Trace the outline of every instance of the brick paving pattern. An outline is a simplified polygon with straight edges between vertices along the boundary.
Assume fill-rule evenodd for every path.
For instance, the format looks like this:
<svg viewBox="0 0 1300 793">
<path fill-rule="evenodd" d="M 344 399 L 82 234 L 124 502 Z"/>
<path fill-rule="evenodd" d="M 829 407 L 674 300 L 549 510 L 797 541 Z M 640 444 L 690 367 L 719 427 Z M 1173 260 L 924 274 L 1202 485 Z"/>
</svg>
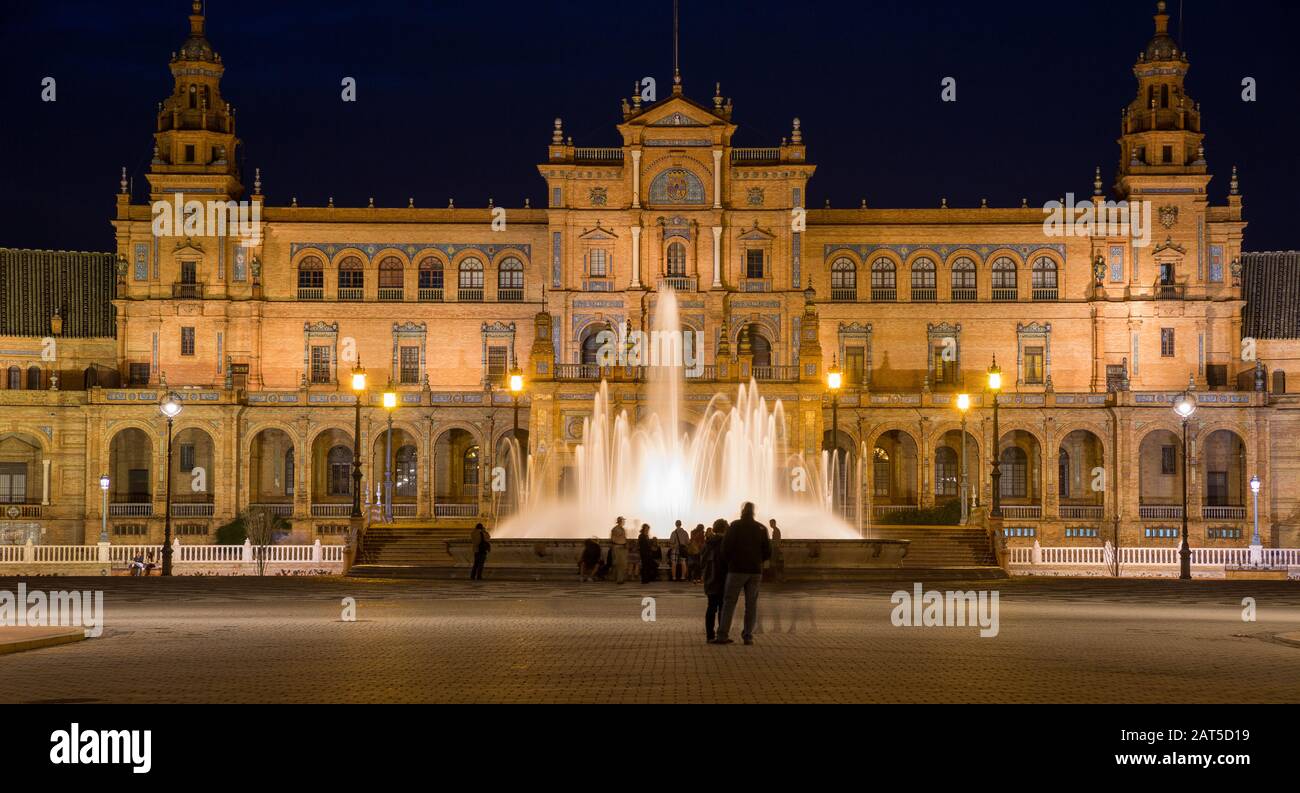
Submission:
<svg viewBox="0 0 1300 793">
<path fill-rule="evenodd" d="M 28 580 L 29 589 L 105 588 L 106 626 L 103 638 L 0 657 L 0 702 L 790 702 L 1300 702 L 1300 649 L 1274 637 L 1300 629 L 1300 586 L 1281 582 L 1227 582 L 1025 580 L 961 583 L 924 582 L 929 590 L 996 588 L 1001 593 L 1000 636 L 983 640 L 975 628 L 894 628 L 890 593 L 912 589 L 912 581 L 765 587 L 760 609 L 764 629 L 754 647 L 705 645 L 702 624 L 704 598 L 696 588 L 678 584 L 628 585 L 341 579 L 138 579 Z M 1242 597 L 1258 600 L 1258 623 L 1242 623 Z M 342 598 L 356 598 L 358 622 L 340 621 Z M 642 621 L 642 597 L 656 597 L 656 623 Z M 15 591 L 16 581 L 0 578 L 0 590 Z"/>
</svg>

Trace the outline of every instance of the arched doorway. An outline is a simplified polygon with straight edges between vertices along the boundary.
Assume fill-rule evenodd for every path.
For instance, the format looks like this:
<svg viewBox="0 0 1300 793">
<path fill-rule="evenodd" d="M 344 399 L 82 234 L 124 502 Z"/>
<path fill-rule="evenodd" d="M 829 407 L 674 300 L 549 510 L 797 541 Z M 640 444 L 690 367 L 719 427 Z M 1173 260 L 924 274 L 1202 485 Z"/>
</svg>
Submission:
<svg viewBox="0 0 1300 793">
<path fill-rule="evenodd" d="M 214 513 L 214 492 L 217 473 L 214 469 L 214 444 L 210 435 L 203 430 L 191 427 L 181 430 L 174 435 L 172 443 L 171 494 L 171 510 L 173 517 L 212 517 Z"/>
<path fill-rule="evenodd" d="M 758 324 L 754 323 L 749 325 L 742 331 L 748 340 L 753 358 L 753 368 L 770 370 L 772 366 L 772 343 L 763 332 Z"/>
<path fill-rule="evenodd" d="M 271 428 L 263 430 L 255 435 L 252 443 L 249 464 L 249 493 L 250 505 L 270 510 L 274 514 L 284 517 L 292 516 L 293 503 L 296 490 L 298 469 L 294 444 L 289 435 L 280 429 Z"/>
<path fill-rule="evenodd" d="M 152 516 L 152 464 L 154 456 L 153 444 L 148 434 L 137 428 L 127 428 L 115 434 L 110 443 L 109 459 L 110 493 L 110 514 L 116 516 L 147 517 Z"/>
<path fill-rule="evenodd" d="M 440 517 L 477 517 L 483 464 L 480 447 L 472 434 L 462 428 L 452 428 L 441 434 L 435 444 L 434 455 L 435 514 Z"/>
<path fill-rule="evenodd" d="M 393 514 L 395 518 L 414 518 L 418 515 L 419 457 L 419 439 L 402 428 L 394 428 L 392 433 L 391 458 L 393 489 Z M 371 466 L 371 486 L 369 496 L 377 496 L 376 503 L 383 503 L 386 480 L 389 448 L 387 430 L 378 434 L 372 453 Z"/>
<path fill-rule="evenodd" d="M 1057 493 L 1059 501 L 1060 517 L 1064 519 L 1101 519 L 1107 490 L 1109 485 L 1105 467 L 1104 447 L 1099 437 L 1088 430 L 1074 430 L 1061 441 L 1057 457 Z"/>
<path fill-rule="evenodd" d="M 897 512 L 916 511 L 919 507 L 918 458 L 917 446 L 911 435 L 899 430 L 891 430 L 878 437 L 872 452 L 871 469 L 871 487 L 873 514 L 878 519 Z"/>
<path fill-rule="evenodd" d="M 14 433 L 0 436 L 0 511 L 6 505 L 32 505 L 44 503 L 43 482 L 41 467 L 42 453 L 40 444 L 36 439 L 22 433 Z"/>
<path fill-rule="evenodd" d="M 353 440 L 351 434 L 340 429 L 329 429 L 318 435 L 312 443 L 311 486 L 312 516 L 317 517 L 346 517 L 350 515 L 353 496 L 353 465 L 354 459 Z M 364 507 L 365 484 L 363 480 L 361 494 Z"/>
<path fill-rule="evenodd" d="M 827 472 L 831 489 L 833 510 L 843 517 L 849 517 L 857 514 L 857 504 L 859 495 L 854 484 L 856 480 L 857 458 L 853 439 L 842 430 L 837 433 L 829 429 L 824 434 L 822 448 L 824 452 L 836 451 L 835 456 L 827 457 L 830 468 Z"/>
<path fill-rule="evenodd" d="M 935 449 L 933 480 L 934 495 L 936 506 L 956 501 L 960 497 L 962 468 L 961 469 L 962 435 L 961 430 L 950 430 L 941 437 Z M 978 483 L 981 477 L 980 454 L 977 438 L 968 431 L 965 438 L 966 460 L 965 473 L 968 502 L 974 504 L 978 502 Z"/>
<path fill-rule="evenodd" d="M 1000 473 L 1000 498 L 1005 516 L 1016 518 L 1041 518 L 1042 492 L 1042 454 L 1041 447 L 1036 437 L 1026 431 L 1016 430 L 1003 435 L 999 451 Z"/>
<path fill-rule="evenodd" d="M 1246 516 L 1247 477 L 1246 473 L 1247 455 L 1245 443 L 1239 435 L 1229 430 L 1218 430 L 1210 434 L 1205 440 L 1201 449 L 1202 466 L 1205 478 L 1202 496 L 1204 518 L 1222 520 L 1243 520 Z"/>
<path fill-rule="evenodd" d="M 516 513 L 520 507 L 522 492 L 522 483 L 527 476 L 528 462 L 529 434 L 526 429 L 520 428 L 516 444 L 512 431 L 507 431 L 499 438 L 496 451 L 495 465 L 501 468 L 505 477 L 503 492 L 492 492 L 495 501 L 498 515 L 503 516 Z"/>
</svg>

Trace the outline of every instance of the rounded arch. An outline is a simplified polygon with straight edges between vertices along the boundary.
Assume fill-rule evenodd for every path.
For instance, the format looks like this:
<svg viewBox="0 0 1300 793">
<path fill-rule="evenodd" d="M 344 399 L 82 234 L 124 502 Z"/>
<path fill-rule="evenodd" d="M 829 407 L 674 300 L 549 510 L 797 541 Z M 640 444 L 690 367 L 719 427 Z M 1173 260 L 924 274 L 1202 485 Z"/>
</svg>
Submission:
<svg viewBox="0 0 1300 793">
<path fill-rule="evenodd" d="M 42 503 L 42 487 L 41 462 L 45 457 L 45 445 L 38 436 L 25 432 L 2 432 L 0 436 L 0 509 L 9 504 Z"/>
<path fill-rule="evenodd" d="M 524 286 L 524 265 L 522 260 L 514 256 L 509 256 L 500 260 L 498 267 L 498 290 L 522 290 Z"/>
<path fill-rule="evenodd" d="M 512 258 L 517 259 L 526 266 L 529 261 L 529 257 L 523 249 L 515 245 L 508 245 L 496 249 L 490 258 L 494 266 L 499 267 L 508 259 Z"/>
<path fill-rule="evenodd" d="M 611 334 L 615 333 L 612 321 L 605 319 L 597 319 L 588 322 L 579 329 L 576 335 L 578 363 L 587 366 L 600 366 L 600 353 L 603 342 L 600 336 L 607 333 Z"/>
<path fill-rule="evenodd" d="M 873 504 L 885 506 L 918 506 L 920 502 L 919 470 L 920 448 L 915 435 L 909 430 L 901 429 L 885 429 L 877 432 L 871 444 L 870 468 Z"/>
<path fill-rule="evenodd" d="M 6 372 L 6 390 L 22 390 L 22 370 L 17 365 L 11 365 Z"/>
<path fill-rule="evenodd" d="M 484 461 L 484 440 L 477 431 L 457 422 L 439 427 L 433 443 L 433 480 L 435 504 L 456 511 L 471 511 L 478 502 L 480 481 Z"/>
<path fill-rule="evenodd" d="M 441 292 L 444 288 L 446 262 L 441 255 L 429 253 L 430 254 L 422 254 L 418 261 L 418 287 L 421 300 L 441 300 Z"/>
<path fill-rule="evenodd" d="M 936 500 L 950 500 L 959 498 L 961 493 L 962 453 L 963 441 L 960 423 L 938 427 L 935 431 L 932 486 Z M 982 448 L 979 437 L 968 428 L 965 434 L 965 472 L 967 492 L 975 495 L 979 489 L 977 484 L 981 479 L 981 461 Z"/>
<path fill-rule="evenodd" d="M 864 260 L 857 251 L 847 247 L 832 249 L 825 258 L 825 262 L 832 263 L 841 258 L 846 259 L 853 263 L 855 269 L 862 271 Z"/>
<path fill-rule="evenodd" d="M 937 269 L 936 258 L 932 252 L 926 251 L 912 257 L 909 261 L 910 281 L 914 299 L 933 299 L 935 290 L 937 290 Z"/>
<path fill-rule="evenodd" d="M 459 258 L 456 263 L 456 267 L 458 282 L 458 288 L 462 290 L 481 290 L 484 286 L 484 277 L 485 267 L 482 258 L 474 254 L 468 254 Z"/>
<path fill-rule="evenodd" d="M 248 504 L 263 504 L 292 503 L 296 491 L 298 473 L 301 463 L 294 432 L 284 425 L 264 424 L 250 434 L 243 459 L 248 460 L 249 470 L 247 485 Z"/>
<path fill-rule="evenodd" d="M 355 254 L 340 255 L 336 260 L 337 282 L 340 299 L 360 300 L 365 286 L 365 259 Z"/>
<path fill-rule="evenodd" d="M 897 289 L 897 274 L 901 264 L 896 257 L 889 254 L 882 253 L 876 255 L 872 260 L 870 266 L 872 300 L 891 301 L 896 299 Z"/>
<path fill-rule="evenodd" d="M 379 250 L 369 257 L 371 262 L 377 262 L 381 268 L 385 260 L 390 259 L 396 259 L 403 269 L 410 267 L 413 264 L 411 258 L 406 251 L 400 248 L 390 246 Z"/>
<path fill-rule="evenodd" d="M 354 442 L 352 432 L 335 427 L 325 427 L 316 432 L 310 441 L 311 457 L 311 477 L 310 490 L 312 501 L 318 503 L 345 503 L 352 499 L 353 483 Z"/>
<path fill-rule="evenodd" d="M 1044 443 L 1039 433 L 1027 429 L 1011 427 L 1005 431 L 998 445 L 998 458 L 1001 476 L 1001 497 L 1004 502 L 1024 504 L 1041 504 L 1043 479 L 1042 467 Z"/>
<path fill-rule="evenodd" d="M 1103 505 L 1108 486 L 1106 462 L 1107 456 L 1105 443 L 1102 437 L 1091 429 L 1075 428 L 1061 434 L 1055 459 L 1057 467 L 1057 495 L 1063 505 Z M 1103 474 L 1098 477 L 1098 470 Z"/>
<path fill-rule="evenodd" d="M 992 287 L 994 291 L 994 299 L 1008 299 L 1015 296 L 1014 292 L 1018 291 L 1018 277 L 1021 265 L 1017 258 L 1009 253 L 1000 253 L 991 258 L 990 270 Z"/>
<path fill-rule="evenodd" d="M 1279 369 L 1275 369 L 1273 373 L 1273 394 L 1286 394 L 1287 390 L 1286 371 Z"/>
<path fill-rule="evenodd" d="M 769 330 L 762 322 L 751 322 L 740 328 L 738 335 L 738 342 L 740 337 L 740 333 L 747 334 L 749 348 L 752 354 L 752 366 L 757 367 L 772 367 L 773 361 L 774 340 L 768 336 Z"/>
<path fill-rule="evenodd" d="M 1205 507 L 1244 507 L 1246 502 L 1249 454 L 1243 435 L 1231 427 L 1207 428 L 1201 433 L 1198 452 L 1204 479 L 1202 491 L 1202 502 Z"/>
<path fill-rule="evenodd" d="M 830 269 L 832 289 L 856 289 L 858 266 L 856 261 L 846 256 L 840 256 L 833 261 Z"/>
<path fill-rule="evenodd" d="M 677 164 L 660 172 L 652 178 L 649 185 L 647 202 L 651 204 L 672 205 L 698 205 L 707 203 L 708 195 L 705 185 L 706 179 L 695 173 L 693 169 L 682 164 Z"/>
<path fill-rule="evenodd" d="M 1059 293 L 1061 266 L 1059 261 L 1052 255 L 1040 253 L 1033 260 L 1031 272 L 1031 287 L 1034 299 L 1039 300 L 1055 300 Z"/>
<path fill-rule="evenodd" d="M 375 435 L 370 454 L 372 491 L 386 485 L 390 464 L 393 483 L 393 503 L 413 504 L 417 500 L 420 477 L 419 470 L 424 440 L 418 429 L 406 422 L 395 422 L 392 428 L 392 439 L 391 450 L 389 446 L 389 431 L 386 426 Z M 391 463 L 388 456 L 391 451 Z"/>
<path fill-rule="evenodd" d="M 390 289 L 399 290 L 403 289 L 407 264 L 404 258 L 392 255 L 385 255 L 379 261 L 379 288 L 386 290 Z"/>
<path fill-rule="evenodd" d="M 689 241 L 679 235 L 665 239 L 664 244 L 664 275 L 671 277 L 684 277 L 688 274 L 689 250 Z"/>
<path fill-rule="evenodd" d="M 1180 429 L 1168 426 L 1156 426 L 1144 432 L 1138 446 L 1139 501 L 1142 506 L 1168 506 L 1181 505 L 1183 496 L 1182 475 L 1186 466 L 1182 451 L 1182 437 Z"/>
<path fill-rule="evenodd" d="M 154 485 L 153 478 L 155 459 L 155 440 L 153 433 L 138 426 L 125 426 L 115 430 L 108 444 L 109 453 L 107 470 L 110 477 L 110 500 L 116 503 L 143 504 L 151 502 Z"/>
</svg>

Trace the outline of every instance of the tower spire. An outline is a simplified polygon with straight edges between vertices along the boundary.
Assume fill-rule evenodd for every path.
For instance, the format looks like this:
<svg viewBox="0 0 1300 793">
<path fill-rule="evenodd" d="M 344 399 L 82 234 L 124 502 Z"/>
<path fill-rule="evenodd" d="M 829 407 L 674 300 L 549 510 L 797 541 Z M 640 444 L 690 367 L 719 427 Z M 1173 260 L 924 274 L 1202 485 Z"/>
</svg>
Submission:
<svg viewBox="0 0 1300 793">
<path fill-rule="evenodd" d="M 682 92 L 682 81 L 680 69 L 679 44 L 679 0 L 674 0 L 673 7 L 673 46 L 674 70 L 673 93 L 679 96 Z"/>
</svg>

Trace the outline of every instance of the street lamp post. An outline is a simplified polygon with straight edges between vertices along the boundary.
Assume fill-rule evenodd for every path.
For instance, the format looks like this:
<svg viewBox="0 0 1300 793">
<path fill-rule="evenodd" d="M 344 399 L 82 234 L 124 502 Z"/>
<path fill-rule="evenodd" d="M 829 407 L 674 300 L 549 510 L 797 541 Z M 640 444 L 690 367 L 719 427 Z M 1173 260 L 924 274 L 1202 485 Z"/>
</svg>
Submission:
<svg viewBox="0 0 1300 793">
<path fill-rule="evenodd" d="M 1179 552 L 1180 564 L 1180 580 L 1191 580 L 1191 551 L 1189 541 L 1189 505 L 1188 468 L 1189 462 L 1188 427 L 1190 419 L 1197 409 L 1196 400 L 1188 393 L 1184 393 L 1176 400 L 1174 408 L 1182 423 L 1182 532 Z"/>
<path fill-rule="evenodd" d="M 358 361 L 357 367 L 353 369 L 351 385 L 355 395 L 354 453 L 352 477 L 353 483 L 351 519 L 355 522 L 361 521 L 363 517 L 361 509 L 361 485 L 362 481 L 360 440 L 361 434 L 361 409 L 363 394 L 366 389 L 366 373 Z"/>
<path fill-rule="evenodd" d="M 843 500 L 839 492 L 838 481 L 839 472 L 838 437 L 838 394 L 843 384 L 843 374 L 835 359 L 832 366 L 827 373 L 827 384 L 832 400 L 832 429 L 830 450 L 832 455 L 830 471 L 832 492 L 832 508 L 838 512 L 838 506 L 842 506 Z M 837 499 L 841 504 L 836 504 Z"/>
<path fill-rule="evenodd" d="M 182 412 L 183 406 L 174 394 L 169 394 L 160 407 L 160 411 L 167 420 L 166 477 L 164 532 L 164 541 L 162 549 L 162 565 L 161 576 L 171 576 L 173 558 L 171 518 L 172 514 L 171 500 L 172 492 L 172 453 L 174 420 Z"/>
<path fill-rule="evenodd" d="M 971 400 L 968 394 L 963 393 L 957 395 L 955 404 L 961 415 L 961 458 L 959 468 L 959 497 L 961 501 L 961 525 L 966 526 L 969 521 L 969 501 L 967 493 L 968 484 L 967 461 L 967 415 L 971 405 Z"/>
<path fill-rule="evenodd" d="M 524 376 L 521 370 L 517 366 L 510 371 L 508 383 L 513 399 L 513 424 L 512 439 L 518 447 L 519 442 L 519 413 L 520 399 L 525 387 Z"/>
<path fill-rule="evenodd" d="M 991 478 L 992 486 L 992 504 L 990 518 L 1000 519 L 1003 517 L 1001 501 L 1000 482 L 1002 475 L 1000 469 L 1000 439 L 999 412 L 999 393 L 1002 387 L 1002 373 L 994 357 L 993 362 L 988 371 L 988 390 L 992 395 L 993 417 L 993 453 Z"/>
<path fill-rule="evenodd" d="M 383 405 L 387 413 L 387 420 L 384 497 L 385 522 L 391 524 L 393 520 L 393 501 L 394 493 L 392 447 L 393 425 L 393 415 L 397 405 L 397 394 L 391 383 L 383 396 Z"/>
<path fill-rule="evenodd" d="M 99 541 L 101 544 L 109 542 L 109 538 L 107 526 L 108 506 L 108 494 L 111 484 L 111 480 L 109 474 L 104 474 L 99 479 L 99 483 L 102 493 L 101 528 L 101 532 Z"/>
</svg>

